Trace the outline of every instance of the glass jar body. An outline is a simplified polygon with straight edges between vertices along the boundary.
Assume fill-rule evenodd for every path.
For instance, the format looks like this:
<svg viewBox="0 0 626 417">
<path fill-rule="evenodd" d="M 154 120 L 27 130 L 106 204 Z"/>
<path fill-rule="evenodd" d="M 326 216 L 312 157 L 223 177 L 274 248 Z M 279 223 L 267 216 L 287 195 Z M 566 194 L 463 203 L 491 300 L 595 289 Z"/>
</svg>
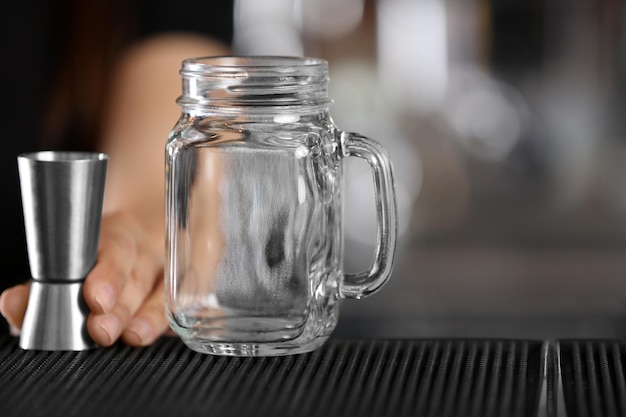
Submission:
<svg viewBox="0 0 626 417">
<path fill-rule="evenodd" d="M 224 113 L 217 110 L 185 110 L 171 133 L 166 146 L 166 309 L 170 324 L 188 346 L 197 351 L 230 355 L 263 356 L 310 351 L 323 344 L 337 323 L 343 255 L 342 245 L 341 208 L 342 173 L 340 145 L 336 138 L 336 130 L 327 108 L 312 112 L 284 112 Z"/>
</svg>

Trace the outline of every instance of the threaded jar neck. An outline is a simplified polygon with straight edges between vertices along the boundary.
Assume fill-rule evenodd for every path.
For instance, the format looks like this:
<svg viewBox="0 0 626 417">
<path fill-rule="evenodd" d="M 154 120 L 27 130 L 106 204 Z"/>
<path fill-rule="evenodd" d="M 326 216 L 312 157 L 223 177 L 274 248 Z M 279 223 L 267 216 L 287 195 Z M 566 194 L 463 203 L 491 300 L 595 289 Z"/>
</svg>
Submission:
<svg viewBox="0 0 626 417">
<path fill-rule="evenodd" d="M 223 56 L 194 58 L 183 61 L 180 72 L 183 83 L 183 94 L 176 102 L 184 108 L 192 108 L 231 112 L 284 112 L 319 111 L 330 106 L 331 100 L 328 95 L 328 66 L 325 60 L 314 58 L 267 56 Z"/>
</svg>

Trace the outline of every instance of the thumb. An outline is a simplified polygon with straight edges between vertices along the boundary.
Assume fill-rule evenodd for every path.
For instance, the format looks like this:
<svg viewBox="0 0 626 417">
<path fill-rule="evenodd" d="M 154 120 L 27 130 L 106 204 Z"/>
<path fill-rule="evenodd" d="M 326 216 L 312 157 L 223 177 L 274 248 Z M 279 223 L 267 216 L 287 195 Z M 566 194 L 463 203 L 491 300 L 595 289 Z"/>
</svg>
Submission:
<svg viewBox="0 0 626 417">
<path fill-rule="evenodd" d="M 28 301 L 28 298 L 30 290 L 30 283 L 18 285 L 5 290 L 0 296 L 0 312 L 6 319 L 10 326 L 14 329 L 21 329 Z"/>
</svg>

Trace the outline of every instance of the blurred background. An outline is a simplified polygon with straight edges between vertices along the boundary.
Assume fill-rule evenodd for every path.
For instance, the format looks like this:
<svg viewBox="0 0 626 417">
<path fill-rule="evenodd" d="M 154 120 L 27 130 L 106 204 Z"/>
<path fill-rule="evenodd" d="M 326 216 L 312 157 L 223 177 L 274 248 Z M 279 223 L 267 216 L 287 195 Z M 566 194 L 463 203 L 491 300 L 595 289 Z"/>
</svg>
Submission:
<svg viewBox="0 0 626 417">
<path fill-rule="evenodd" d="M 381 292 L 365 300 L 344 302 L 339 329 L 340 335 L 366 337 L 510 337 L 533 338 L 618 337 L 626 334 L 626 126 L 623 115 L 626 99 L 626 10 L 621 0 L 263 0 L 239 0 L 235 2 L 233 47 L 238 54 L 279 54 L 316 56 L 329 60 L 334 121 L 344 130 L 357 131 L 380 141 L 390 152 L 395 168 L 400 240 L 394 275 Z M 368 268 L 372 258 L 375 229 L 370 170 L 358 161 L 349 161 L 346 170 L 346 269 L 351 272 Z"/>
<path fill-rule="evenodd" d="M 106 95 L 106 75 L 101 71 L 125 42 L 158 32 L 183 29 L 209 33 L 231 43 L 236 54 L 274 54 L 314 56 L 329 60 L 332 115 L 339 128 L 375 138 L 387 148 L 394 164 L 399 215 L 399 247 L 393 276 L 380 292 L 365 300 L 344 302 L 337 335 L 354 337 L 480 337 L 555 338 L 626 337 L 626 116 L 626 6 L 622 0 L 359 0 L 142 0 L 130 1 L 35 0 L 11 3 L 0 39 L 6 62 L 0 73 L 8 106 L 1 113 L 4 138 L 0 161 L 4 202 L 0 219 L 0 245 L 5 268 L 0 288 L 28 276 L 14 155 L 43 145 L 90 146 L 101 127 L 95 114 Z M 375 218 L 370 170 L 363 162 L 348 160 L 346 164 L 346 271 L 355 272 L 368 268 L 374 252 Z M 43 115 L 44 138 L 33 123 L 34 115 Z M 69 84 L 77 90 L 73 96 L 59 94 Z M 40 99 L 51 85 L 49 97 L 61 102 Z M 67 52 L 83 53 L 79 60 Z"/>
</svg>

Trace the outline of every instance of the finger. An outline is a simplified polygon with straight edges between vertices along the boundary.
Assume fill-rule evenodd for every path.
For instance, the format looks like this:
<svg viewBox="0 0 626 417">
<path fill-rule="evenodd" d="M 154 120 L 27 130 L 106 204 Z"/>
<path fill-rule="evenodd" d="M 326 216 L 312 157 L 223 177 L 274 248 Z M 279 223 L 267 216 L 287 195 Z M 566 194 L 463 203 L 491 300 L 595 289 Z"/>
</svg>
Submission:
<svg viewBox="0 0 626 417">
<path fill-rule="evenodd" d="M 115 306 L 135 263 L 137 252 L 137 242 L 131 231 L 119 227 L 115 227 L 110 230 L 103 229 L 100 241 L 100 246 L 97 263 L 84 282 L 83 294 L 87 305 L 91 311 L 97 314 L 102 314 L 111 312 Z"/>
<path fill-rule="evenodd" d="M 152 343 L 168 329 L 168 323 L 165 315 L 164 286 L 162 278 L 159 283 L 155 288 L 146 301 L 132 319 L 127 328 L 122 335 L 122 340 L 126 343 L 132 346 L 145 346 Z"/>
<path fill-rule="evenodd" d="M 95 343 L 101 346 L 111 346 L 117 339 L 122 330 L 122 320 L 116 313 L 112 312 L 110 313 L 97 315 L 93 314 L 90 314 L 87 319 L 87 325 L 88 333 Z"/>
<path fill-rule="evenodd" d="M 162 267 L 161 263 L 152 256 L 146 253 L 142 253 L 138 256 L 136 265 L 121 293 L 115 306 L 109 313 L 100 315 L 96 314 L 88 321 L 88 330 L 93 339 L 101 345 L 108 346 L 114 343 L 119 337 L 124 329 L 143 303 L 153 290 L 156 284 L 156 280 L 162 277 L 161 271 Z"/>
<path fill-rule="evenodd" d="M 20 329 L 22 326 L 25 312 L 27 306 L 30 289 L 30 281 L 29 283 L 15 286 L 4 291 L 0 296 L 0 311 L 7 321 L 11 326 Z"/>
</svg>

